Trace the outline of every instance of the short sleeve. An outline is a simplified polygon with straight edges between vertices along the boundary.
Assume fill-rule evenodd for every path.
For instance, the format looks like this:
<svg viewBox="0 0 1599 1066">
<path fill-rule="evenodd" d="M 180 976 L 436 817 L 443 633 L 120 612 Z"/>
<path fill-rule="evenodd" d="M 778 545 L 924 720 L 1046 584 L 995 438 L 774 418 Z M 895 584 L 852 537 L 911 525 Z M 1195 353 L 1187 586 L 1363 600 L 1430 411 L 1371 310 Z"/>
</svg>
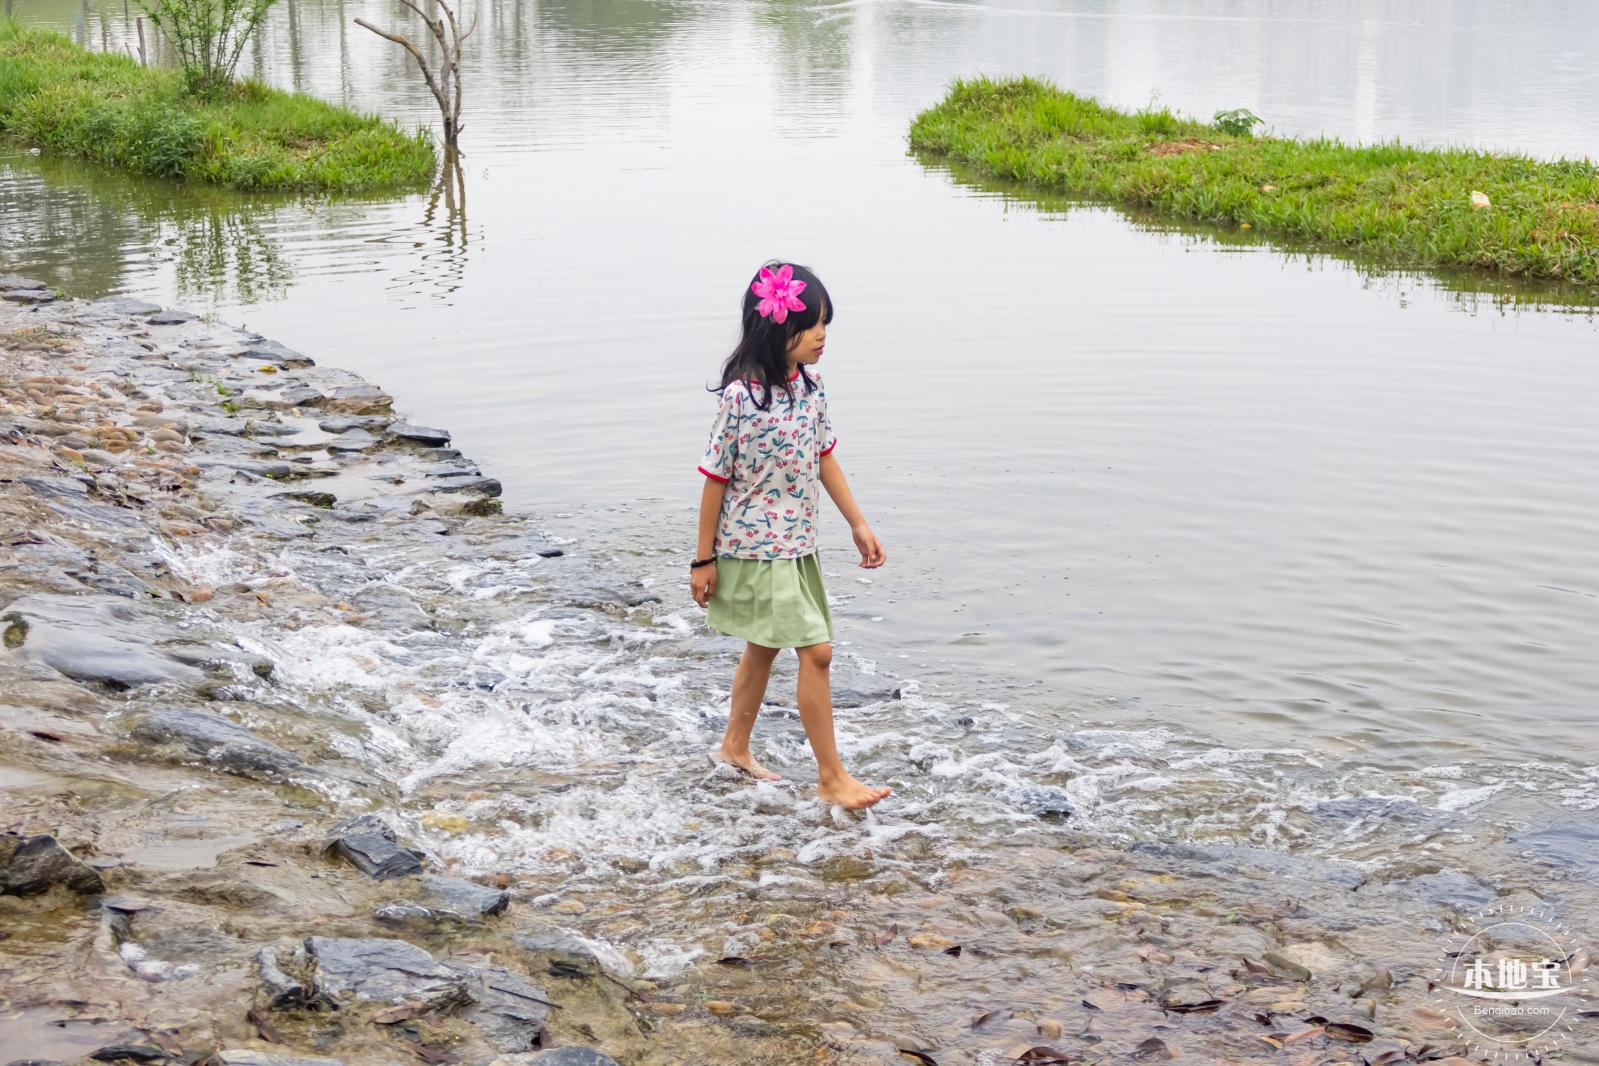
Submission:
<svg viewBox="0 0 1599 1066">
<path fill-rule="evenodd" d="M 827 455 L 837 445 L 837 438 L 834 433 L 826 399 L 825 385 L 818 380 L 817 402 L 816 438 L 819 448 L 819 457 Z"/>
<path fill-rule="evenodd" d="M 731 479 L 736 456 L 744 391 L 735 381 L 722 390 L 718 409 L 698 471 L 715 481 L 726 483 Z"/>
</svg>

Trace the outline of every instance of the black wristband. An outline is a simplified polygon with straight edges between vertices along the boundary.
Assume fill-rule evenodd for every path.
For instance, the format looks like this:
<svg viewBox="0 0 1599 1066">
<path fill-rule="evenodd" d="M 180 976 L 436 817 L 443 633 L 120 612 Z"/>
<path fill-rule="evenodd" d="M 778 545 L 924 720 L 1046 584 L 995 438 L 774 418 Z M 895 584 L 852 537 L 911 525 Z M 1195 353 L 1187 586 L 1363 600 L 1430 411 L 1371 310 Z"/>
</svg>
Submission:
<svg viewBox="0 0 1599 1066">
<path fill-rule="evenodd" d="M 691 561 L 690 565 L 691 569 L 716 562 L 716 557 L 712 556 L 705 559 L 699 559 Z"/>
</svg>

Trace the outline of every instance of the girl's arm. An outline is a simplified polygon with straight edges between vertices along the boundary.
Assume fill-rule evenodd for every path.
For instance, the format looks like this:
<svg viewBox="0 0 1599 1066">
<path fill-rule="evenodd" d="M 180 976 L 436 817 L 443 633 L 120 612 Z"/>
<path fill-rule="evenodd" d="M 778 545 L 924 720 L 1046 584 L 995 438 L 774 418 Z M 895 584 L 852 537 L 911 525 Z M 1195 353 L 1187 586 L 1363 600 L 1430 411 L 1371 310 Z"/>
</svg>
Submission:
<svg viewBox="0 0 1599 1066">
<path fill-rule="evenodd" d="M 702 478 L 704 482 L 700 510 L 697 545 L 695 559 L 702 559 L 711 557 L 714 551 L 715 537 L 727 483 L 708 476 Z"/>
<path fill-rule="evenodd" d="M 880 567 L 886 559 L 886 553 L 867 523 L 851 492 L 846 478 L 838 461 L 831 450 L 820 458 L 820 480 L 850 527 L 854 539 L 862 558 L 861 565 L 868 568 Z"/>
</svg>

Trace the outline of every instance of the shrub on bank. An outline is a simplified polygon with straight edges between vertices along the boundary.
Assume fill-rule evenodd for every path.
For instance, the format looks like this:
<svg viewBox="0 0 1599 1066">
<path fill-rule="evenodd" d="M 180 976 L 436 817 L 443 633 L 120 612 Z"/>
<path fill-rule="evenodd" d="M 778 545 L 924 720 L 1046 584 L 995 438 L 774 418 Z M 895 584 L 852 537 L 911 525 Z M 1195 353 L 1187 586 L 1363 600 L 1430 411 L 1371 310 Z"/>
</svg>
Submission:
<svg viewBox="0 0 1599 1066">
<path fill-rule="evenodd" d="M 1395 142 L 1359 147 L 1328 138 L 1300 140 L 1255 136 L 1181 118 L 1164 109 L 1122 113 L 1033 77 L 999 81 L 983 78 L 956 81 L 943 101 L 917 116 L 910 129 L 911 147 L 959 161 L 989 175 L 1079 196 L 1147 207 L 1176 217 L 1252 229 L 1260 234 L 1325 242 L 1391 266 L 1480 268 L 1510 275 L 1599 285 L 1599 166 L 1585 159 L 1549 162 L 1464 149 L 1423 150 Z"/>
<path fill-rule="evenodd" d="M 14 142 L 118 166 L 146 174 L 254 190 L 281 189 L 363 191 L 420 187 L 429 182 L 437 159 L 426 129 L 407 133 L 393 122 L 248 81 L 220 86 L 202 96 L 190 96 L 178 71 L 145 68 L 126 56 L 84 52 L 59 34 L 22 29 L 13 22 L 0 21 L 0 136 Z"/>
</svg>

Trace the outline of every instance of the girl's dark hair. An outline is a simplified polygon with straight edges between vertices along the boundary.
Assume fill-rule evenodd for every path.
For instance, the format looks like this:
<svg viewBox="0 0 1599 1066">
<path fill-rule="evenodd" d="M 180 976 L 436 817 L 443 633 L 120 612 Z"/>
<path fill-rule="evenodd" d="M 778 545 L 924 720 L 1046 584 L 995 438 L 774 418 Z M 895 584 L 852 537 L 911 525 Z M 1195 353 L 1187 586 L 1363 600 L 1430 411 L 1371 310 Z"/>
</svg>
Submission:
<svg viewBox="0 0 1599 1066">
<path fill-rule="evenodd" d="M 745 287 L 742 302 L 742 333 L 739 342 L 722 367 L 721 385 L 708 391 L 720 392 L 734 381 L 742 379 L 760 382 L 764 399 L 756 406 L 766 409 L 776 388 L 789 390 L 789 403 L 794 401 L 786 379 L 788 375 L 787 348 L 792 338 L 821 322 L 831 323 L 835 307 L 822 282 L 809 267 L 791 263 L 793 280 L 806 282 L 799 299 L 806 305 L 804 311 L 789 311 L 782 324 L 760 315 L 757 309 L 760 299 L 751 288 L 759 278 L 759 270 Z M 800 374 L 808 392 L 814 390 L 815 386 L 801 363 Z M 784 263 L 774 259 L 764 264 L 764 268 L 775 270 Z"/>
</svg>

